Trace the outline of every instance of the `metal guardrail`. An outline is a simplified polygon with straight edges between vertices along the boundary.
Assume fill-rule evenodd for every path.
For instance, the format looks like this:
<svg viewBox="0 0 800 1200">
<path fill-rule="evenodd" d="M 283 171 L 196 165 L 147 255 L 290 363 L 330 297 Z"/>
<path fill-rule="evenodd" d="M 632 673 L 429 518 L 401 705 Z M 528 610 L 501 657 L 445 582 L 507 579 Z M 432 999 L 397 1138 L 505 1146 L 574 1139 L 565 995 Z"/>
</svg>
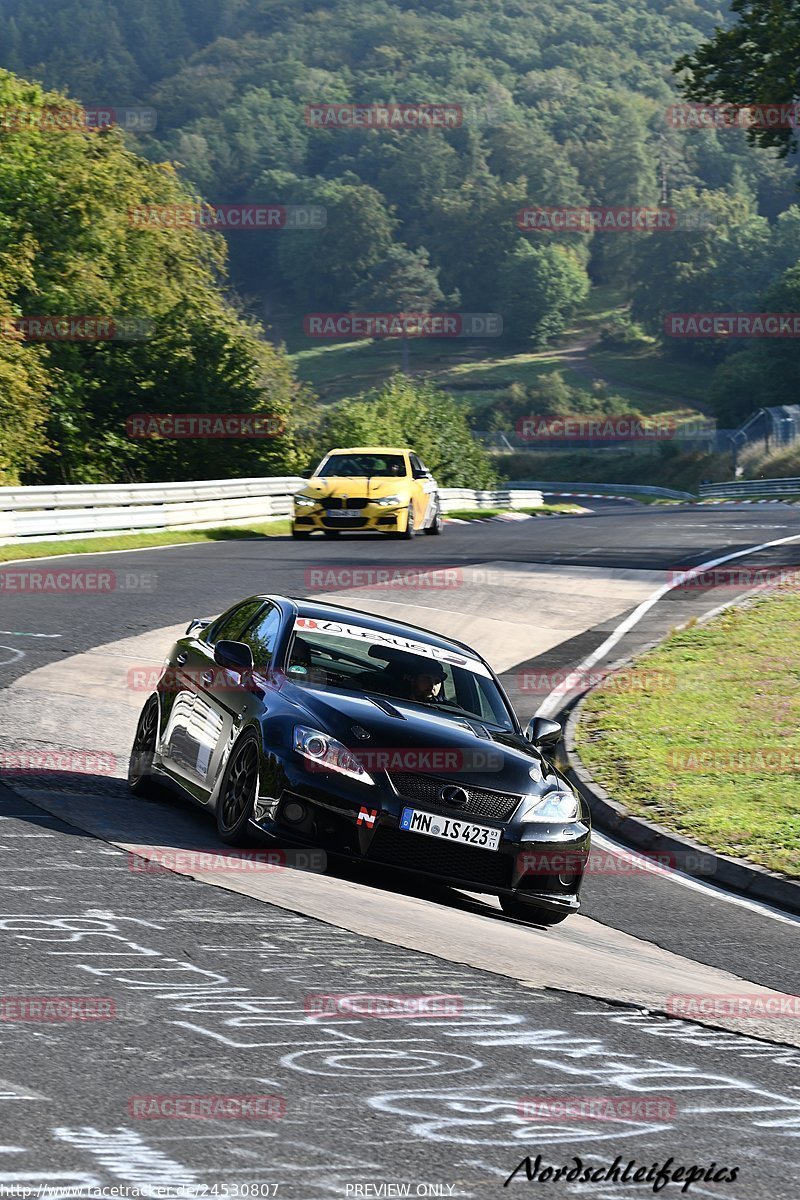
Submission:
<svg viewBox="0 0 800 1200">
<path fill-rule="evenodd" d="M 726 497 L 765 497 L 785 495 L 800 495 L 800 478 L 735 481 L 726 483 L 700 484 L 699 493 L 701 498 Z"/>
<path fill-rule="evenodd" d="M 459 488 L 440 489 L 439 494 L 442 511 L 446 513 L 462 509 L 487 509 L 506 508 L 517 509 L 531 507 L 539 507 L 544 503 L 541 490 L 529 489 L 525 486 L 506 485 L 502 488 L 495 490 L 478 490 Z"/>
<path fill-rule="evenodd" d="M 19 538 L 179 527 L 186 528 L 289 515 L 291 508 L 291 496 L 304 482 L 299 476 L 261 479 L 219 480 L 181 483 L 13 488 L 0 488 L 0 540 L 7 541 Z"/>
<path fill-rule="evenodd" d="M 661 498 L 695 500 L 696 496 L 692 493 L 653 486 L 613 484 L 614 485 L 580 482 L 545 481 L 530 481 L 512 482 L 504 485 L 510 489 L 527 488 L 534 488 L 546 493 L 589 493 L 612 496 L 629 496 L 633 498 L 639 495 L 643 495 Z"/>
<path fill-rule="evenodd" d="M 0 487 L 0 511 L 10 510 L 107 507 L 145 504 L 148 499 L 154 503 L 161 503 L 167 496 L 171 501 L 178 502 L 291 494 L 291 490 L 302 486 L 305 481 L 299 477 L 256 477 L 250 478 L 167 483 L 35 486 L 25 487 Z"/>
<path fill-rule="evenodd" d="M 38 537 L 171 528 L 189 528 L 290 516 L 292 495 L 306 483 L 300 476 L 201 481 L 181 483 L 0 488 L 0 543 Z M 541 492 L 524 486 L 520 489 L 506 487 L 496 490 L 440 489 L 443 512 L 464 508 L 535 507 L 543 503 Z"/>
</svg>

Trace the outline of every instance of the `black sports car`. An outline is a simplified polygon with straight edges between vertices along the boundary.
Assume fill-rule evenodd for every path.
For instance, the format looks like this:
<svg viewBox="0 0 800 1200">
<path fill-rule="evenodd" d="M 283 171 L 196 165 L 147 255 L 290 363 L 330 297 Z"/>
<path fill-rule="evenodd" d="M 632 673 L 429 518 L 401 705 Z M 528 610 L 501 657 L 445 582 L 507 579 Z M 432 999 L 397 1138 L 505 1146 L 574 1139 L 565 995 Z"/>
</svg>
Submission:
<svg viewBox="0 0 800 1200">
<path fill-rule="evenodd" d="M 230 845 L 246 845 L 253 837 L 292 847 L 323 847 L 330 853 L 416 872 L 464 889 L 497 894 L 505 913 L 550 926 L 578 910 L 580 887 L 591 842 L 588 808 L 544 755 L 562 736 L 559 724 L 536 717 L 524 732 L 492 669 L 470 647 L 424 630 L 331 604 L 261 595 L 239 603 L 213 621 L 195 620 L 171 651 L 155 693 L 148 700 L 139 719 L 129 773 L 131 791 L 140 795 L 169 782 L 215 813 L 220 837 Z"/>
</svg>

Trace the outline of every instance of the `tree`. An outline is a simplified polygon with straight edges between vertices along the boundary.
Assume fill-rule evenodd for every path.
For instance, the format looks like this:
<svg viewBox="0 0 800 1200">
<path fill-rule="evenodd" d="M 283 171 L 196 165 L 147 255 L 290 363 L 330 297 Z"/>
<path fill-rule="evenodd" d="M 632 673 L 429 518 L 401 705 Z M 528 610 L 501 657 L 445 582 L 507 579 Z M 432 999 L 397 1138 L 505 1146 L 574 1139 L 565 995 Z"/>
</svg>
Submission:
<svg viewBox="0 0 800 1200">
<path fill-rule="evenodd" d="M 386 256 L 372 267 L 353 295 L 354 311 L 375 311 L 385 313 L 431 313 L 444 306 L 447 301 L 439 285 L 438 272 L 431 268 L 428 254 L 424 247 L 412 252 L 405 245 L 392 246 Z M 402 338 L 403 348 L 403 371 L 408 374 L 408 337 Z M 454 307 L 459 303 L 457 293 L 448 299 Z"/>
<path fill-rule="evenodd" d="M 568 318 L 588 295 L 589 281 L 584 268 L 570 249 L 560 246 L 537 247 L 521 241 L 501 269 L 498 283 L 505 334 L 514 341 L 544 345 L 548 339 L 562 331 Z"/>
<path fill-rule="evenodd" d="M 712 383 L 711 402 L 720 423 L 728 427 L 737 425 L 761 406 L 778 406 L 784 404 L 796 404 L 800 388 L 800 347 L 796 338 L 756 340 L 748 344 L 739 340 L 736 344 L 738 350 L 717 369 Z M 779 313 L 800 313 L 800 264 L 788 270 L 766 291 L 757 307 L 757 311 Z"/>
<path fill-rule="evenodd" d="M 732 28 L 718 29 L 714 36 L 695 51 L 680 57 L 675 66 L 676 73 L 687 72 L 682 84 L 683 93 L 691 100 L 709 102 L 722 101 L 738 106 L 750 104 L 774 105 L 781 102 L 796 102 L 798 94 L 798 62 L 800 58 L 800 10 L 796 0 L 732 0 L 731 9 L 740 19 Z M 766 147 L 777 147 L 782 157 L 796 150 L 799 144 L 791 126 L 784 124 L 782 128 L 754 128 L 748 134 L 751 141 Z"/>
<path fill-rule="evenodd" d="M 291 410 L 296 388 L 286 356 L 265 341 L 262 329 L 240 317 L 219 291 L 225 268 L 224 239 L 189 224 L 136 224 L 130 213 L 191 213 L 200 204 L 170 166 L 151 164 L 129 152 L 119 131 L 85 128 L 74 102 L 0 72 L 0 107 L 38 113 L 49 107 L 73 112 L 78 119 L 60 132 L 40 127 L 38 119 L 0 130 L 0 317 L 100 317 L 115 337 L 27 342 L 18 337 L 0 337 L 0 376 L 6 388 L 3 402 L 15 410 L 3 430 L 2 470 L 5 476 L 74 482 L 286 472 L 300 461 L 291 426 Z M 136 411 L 155 413 L 270 413 L 287 432 L 271 441 L 195 443 L 133 440 L 126 436 L 125 417 Z M 141 336 L 129 339 L 124 326 L 136 319 Z"/>
<path fill-rule="evenodd" d="M 295 182 L 285 189 L 280 199 L 286 203 L 323 206 L 327 214 L 325 228 L 293 231 L 280 235 L 277 260 L 282 279 L 298 306 L 303 305 L 306 311 L 348 311 L 355 291 L 369 272 L 384 258 L 391 248 L 395 222 L 387 210 L 382 197 L 375 189 L 363 184 L 354 175 L 338 180 L 308 180 Z"/>
<path fill-rule="evenodd" d="M 398 373 L 378 390 L 333 405 L 326 413 L 320 433 L 319 453 L 323 453 L 333 445 L 386 444 L 412 446 L 444 487 L 491 488 L 497 478 L 488 456 L 480 444 L 473 438 L 462 410 L 452 398 L 428 383 L 410 379 Z"/>
</svg>

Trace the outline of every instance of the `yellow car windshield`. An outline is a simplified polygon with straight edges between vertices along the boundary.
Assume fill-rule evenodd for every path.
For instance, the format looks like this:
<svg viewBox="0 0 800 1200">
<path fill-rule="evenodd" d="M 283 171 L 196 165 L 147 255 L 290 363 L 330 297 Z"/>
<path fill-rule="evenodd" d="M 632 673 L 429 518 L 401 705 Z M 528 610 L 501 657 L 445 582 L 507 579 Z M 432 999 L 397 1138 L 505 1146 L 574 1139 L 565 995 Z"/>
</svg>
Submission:
<svg viewBox="0 0 800 1200">
<path fill-rule="evenodd" d="M 406 461 L 402 455 L 351 454 L 331 455 L 317 474 L 321 477 L 406 477 Z"/>
</svg>

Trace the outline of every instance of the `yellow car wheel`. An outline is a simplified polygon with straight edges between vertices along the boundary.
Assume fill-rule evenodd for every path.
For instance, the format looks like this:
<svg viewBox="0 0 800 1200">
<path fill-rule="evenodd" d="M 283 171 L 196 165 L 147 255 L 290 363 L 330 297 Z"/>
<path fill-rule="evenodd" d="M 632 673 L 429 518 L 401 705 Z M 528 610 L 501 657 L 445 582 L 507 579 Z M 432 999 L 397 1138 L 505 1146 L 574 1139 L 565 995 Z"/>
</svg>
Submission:
<svg viewBox="0 0 800 1200">
<path fill-rule="evenodd" d="M 405 540 L 409 540 L 415 536 L 415 526 L 414 521 L 413 506 L 409 505 L 407 516 L 406 530 L 396 536 Z"/>
</svg>

